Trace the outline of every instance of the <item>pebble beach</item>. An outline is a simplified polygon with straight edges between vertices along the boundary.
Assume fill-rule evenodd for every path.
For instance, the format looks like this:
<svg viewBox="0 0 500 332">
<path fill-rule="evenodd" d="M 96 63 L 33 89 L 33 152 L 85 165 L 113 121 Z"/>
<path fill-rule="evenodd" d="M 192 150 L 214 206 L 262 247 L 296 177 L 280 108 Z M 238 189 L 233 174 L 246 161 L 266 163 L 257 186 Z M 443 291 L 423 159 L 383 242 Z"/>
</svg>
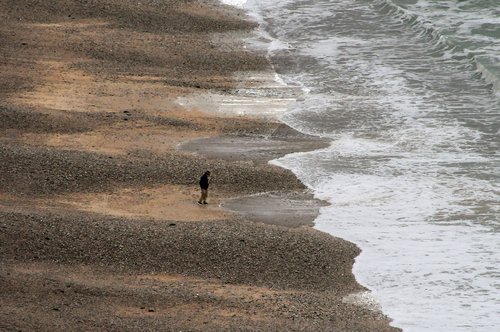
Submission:
<svg viewBox="0 0 500 332">
<path fill-rule="evenodd" d="M 0 331 L 57 331 L 68 330 L 103 331 L 398 331 L 383 313 L 343 299 L 349 295 L 366 289 L 353 278 L 352 265 L 360 251 L 354 244 L 311 228 L 309 220 L 302 223 L 300 211 L 290 222 L 277 216 L 275 224 L 268 215 L 265 222 L 220 206 L 231 199 L 267 193 L 307 199 L 307 189 L 291 172 L 267 162 L 286 153 L 323 148 L 326 143 L 299 135 L 277 121 L 257 117 L 214 114 L 202 108 L 186 108 L 176 100 L 209 93 L 234 94 L 240 84 L 233 74 L 272 71 L 265 55 L 245 49 L 241 38 L 257 27 L 242 11 L 210 1 L 172 0 L 113 0 L 91 1 L 67 0 L 41 1 L 0 1 L 0 295 Z M 208 206 L 198 206 L 198 179 L 208 169 L 212 174 Z M 241 151 L 241 142 L 261 147 L 265 139 L 265 148 L 255 153 Z M 221 153 L 216 147 L 230 142 L 236 146 Z"/>
</svg>

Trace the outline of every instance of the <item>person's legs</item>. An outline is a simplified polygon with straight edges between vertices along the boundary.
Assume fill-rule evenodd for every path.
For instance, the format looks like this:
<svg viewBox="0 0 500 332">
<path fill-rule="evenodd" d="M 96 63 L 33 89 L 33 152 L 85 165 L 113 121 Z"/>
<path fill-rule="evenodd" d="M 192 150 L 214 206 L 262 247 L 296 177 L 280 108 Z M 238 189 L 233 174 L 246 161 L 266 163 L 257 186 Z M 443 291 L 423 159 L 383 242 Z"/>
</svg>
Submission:
<svg viewBox="0 0 500 332">
<path fill-rule="evenodd" d="M 207 204 L 206 201 L 208 194 L 208 190 L 206 189 L 201 189 L 201 196 L 198 202 L 200 204 Z"/>
</svg>

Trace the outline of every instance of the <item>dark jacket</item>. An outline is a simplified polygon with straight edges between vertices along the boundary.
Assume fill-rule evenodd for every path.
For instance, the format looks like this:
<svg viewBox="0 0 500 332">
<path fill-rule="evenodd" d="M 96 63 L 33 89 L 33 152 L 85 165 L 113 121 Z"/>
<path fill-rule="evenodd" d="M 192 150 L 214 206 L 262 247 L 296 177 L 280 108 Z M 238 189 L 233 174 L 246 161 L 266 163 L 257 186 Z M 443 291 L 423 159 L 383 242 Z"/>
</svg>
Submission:
<svg viewBox="0 0 500 332">
<path fill-rule="evenodd" d="M 208 189 L 209 185 L 209 182 L 208 177 L 205 173 L 200 179 L 200 182 L 199 182 L 201 189 Z"/>
</svg>

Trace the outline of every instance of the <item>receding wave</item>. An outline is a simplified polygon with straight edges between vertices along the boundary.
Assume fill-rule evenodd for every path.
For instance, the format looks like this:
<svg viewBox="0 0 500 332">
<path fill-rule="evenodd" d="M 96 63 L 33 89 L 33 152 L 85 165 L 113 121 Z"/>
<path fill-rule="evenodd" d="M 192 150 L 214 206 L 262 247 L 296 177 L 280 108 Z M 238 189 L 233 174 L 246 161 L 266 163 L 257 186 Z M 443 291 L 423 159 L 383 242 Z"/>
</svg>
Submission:
<svg viewBox="0 0 500 332">
<path fill-rule="evenodd" d="M 446 58 L 451 58 L 463 62 L 467 69 L 478 72 L 486 83 L 490 84 L 494 93 L 500 97 L 500 68 L 496 68 L 493 64 L 493 60 L 486 55 L 479 56 L 477 52 L 471 51 L 469 49 L 453 40 L 452 36 L 445 35 L 435 24 L 419 14 L 406 9 L 389 0 L 375 0 L 376 9 L 385 14 L 391 16 L 405 26 L 409 26 L 417 32 L 418 36 L 424 39 L 433 45 L 433 49 L 437 55 Z"/>
</svg>

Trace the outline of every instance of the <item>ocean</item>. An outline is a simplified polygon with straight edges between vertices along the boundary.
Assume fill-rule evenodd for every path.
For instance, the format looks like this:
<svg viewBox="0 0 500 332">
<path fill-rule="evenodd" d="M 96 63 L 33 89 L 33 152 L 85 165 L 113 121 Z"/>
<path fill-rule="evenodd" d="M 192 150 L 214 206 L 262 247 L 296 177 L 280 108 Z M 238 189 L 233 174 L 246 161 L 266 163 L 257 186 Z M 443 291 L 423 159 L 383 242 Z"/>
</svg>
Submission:
<svg viewBox="0 0 500 332">
<path fill-rule="evenodd" d="M 288 155 L 272 162 L 293 171 L 319 198 L 329 202 L 315 221 L 315 228 L 356 243 L 363 250 L 354 267 L 355 277 L 371 292 L 360 297 L 373 299 L 393 321 L 393 325 L 408 331 L 500 331 L 500 32 L 500 2 L 496 0 L 272 0 L 226 0 L 230 4 L 243 6 L 260 24 L 261 41 L 267 43 L 267 52 L 281 80 L 290 86 L 301 87 L 303 95 L 289 105 L 281 120 L 299 131 L 329 139 L 332 146 L 322 150 Z"/>
</svg>

